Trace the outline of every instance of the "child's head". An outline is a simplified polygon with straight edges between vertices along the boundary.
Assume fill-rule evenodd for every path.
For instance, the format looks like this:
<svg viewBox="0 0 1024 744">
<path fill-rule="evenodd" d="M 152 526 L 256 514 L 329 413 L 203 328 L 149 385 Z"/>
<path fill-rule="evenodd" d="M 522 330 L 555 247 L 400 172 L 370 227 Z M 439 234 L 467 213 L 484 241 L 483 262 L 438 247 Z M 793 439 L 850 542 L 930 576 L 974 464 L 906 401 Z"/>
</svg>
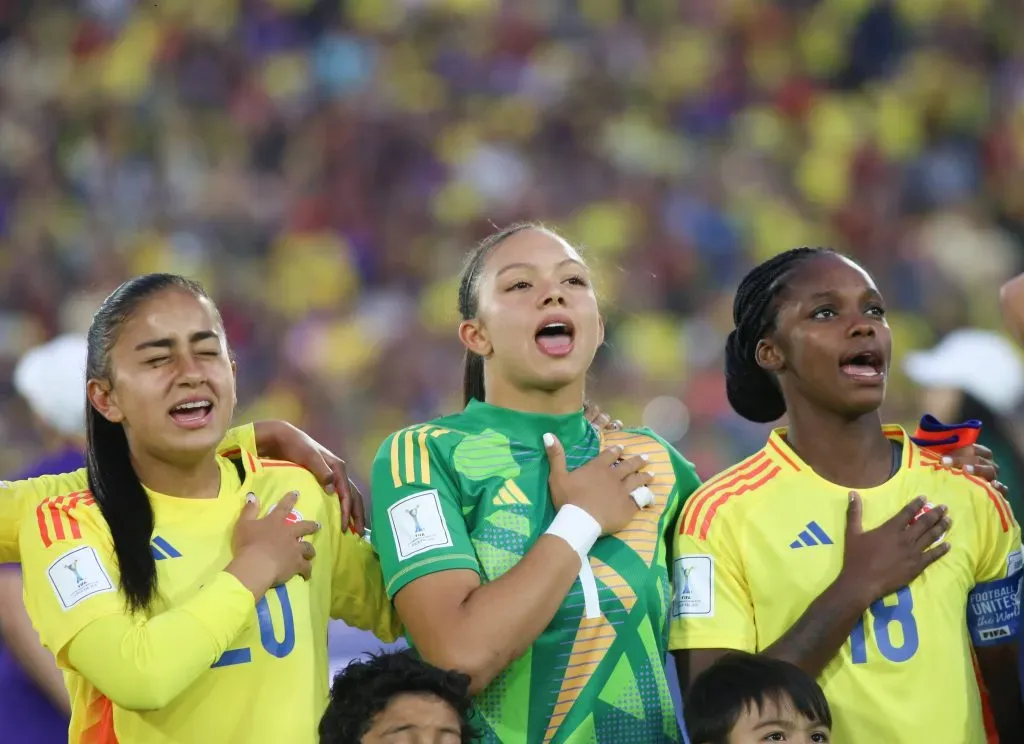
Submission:
<svg viewBox="0 0 1024 744">
<path fill-rule="evenodd" d="M 686 697 L 684 711 L 688 733 L 692 744 L 752 744 L 776 741 L 804 744 L 829 742 L 832 719 L 826 698 L 815 680 L 796 666 L 782 661 L 755 655 L 733 653 L 724 657 L 697 677 Z"/>
<path fill-rule="evenodd" d="M 387 742 L 435 742 L 439 744 L 469 744 L 478 739 L 469 722 L 471 712 L 470 681 L 466 675 L 436 668 L 419 659 L 411 650 L 382 654 L 351 663 L 333 679 L 330 702 L 319 725 L 320 744 L 383 744 Z"/>
</svg>

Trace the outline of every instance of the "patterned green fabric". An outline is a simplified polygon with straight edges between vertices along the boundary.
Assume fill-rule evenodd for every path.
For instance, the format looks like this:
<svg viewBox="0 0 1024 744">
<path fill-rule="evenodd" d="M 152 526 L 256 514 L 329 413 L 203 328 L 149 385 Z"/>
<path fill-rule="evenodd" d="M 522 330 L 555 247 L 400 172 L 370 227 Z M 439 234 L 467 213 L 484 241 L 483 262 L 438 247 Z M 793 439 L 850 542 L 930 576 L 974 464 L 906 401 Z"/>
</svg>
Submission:
<svg viewBox="0 0 1024 744">
<path fill-rule="evenodd" d="M 391 597 L 413 580 L 434 572 L 462 568 L 475 570 L 483 582 L 493 581 L 513 568 L 555 518 L 547 487 L 549 471 L 541 436 L 550 431 L 562 441 L 570 470 L 580 467 L 611 443 L 625 447 L 626 455 L 645 453 L 657 478 L 653 487 L 658 501 L 618 534 L 600 539 L 589 555 L 598 588 L 601 618 L 585 619 L 582 587 L 578 578 L 541 637 L 476 698 L 477 723 L 487 743 L 526 744 L 656 744 L 681 740 L 665 675 L 666 623 L 670 589 L 667 544 L 682 503 L 699 484 L 692 467 L 671 447 L 647 429 L 598 434 L 582 415 L 550 416 L 513 412 L 474 401 L 462 413 L 396 432 L 381 446 L 373 468 L 374 539 Z"/>
</svg>

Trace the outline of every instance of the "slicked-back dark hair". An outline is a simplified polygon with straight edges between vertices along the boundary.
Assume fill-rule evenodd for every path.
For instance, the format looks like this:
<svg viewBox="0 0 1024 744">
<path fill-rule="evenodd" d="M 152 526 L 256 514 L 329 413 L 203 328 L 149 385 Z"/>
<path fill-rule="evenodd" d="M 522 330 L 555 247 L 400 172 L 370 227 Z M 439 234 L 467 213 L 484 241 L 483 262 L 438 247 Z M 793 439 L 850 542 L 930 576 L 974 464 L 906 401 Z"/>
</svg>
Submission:
<svg viewBox="0 0 1024 744">
<path fill-rule="evenodd" d="M 774 376 L 759 365 L 756 359 L 757 343 L 775 329 L 778 309 L 778 297 L 786 286 L 786 281 L 796 266 L 812 257 L 835 253 L 831 249 L 802 247 L 784 252 L 756 266 L 743 278 L 736 292 L 733 307 L 734 330 L 729 334 L 726 345 L 725 370 L 727 396 L 732 407 L 742 418 L 761 423 L 775 421 L 786 413 L 786 405 Z"/>
<path fill-rule="evenodd" d="M 763 656 L 734 652 L 724 656 L 697 677 L 686 696 L 683 711 L 690 741 L 694 744 L 728 744 L 730 733 L 744 712 L 752 707 L 760 712 L 769 701 L 779 705 L 791 704 L 796 711 L 807 720 L 832 729 L 831 711 L 822 689 L 812 677 L 798 667 L 787 662 Z"/>
<path fill-rule="evenodd" d="M 458 296 L 459 312 L 462 320 L 469 320 L 476 317 L 479 309 L 479 284 L 483 268 L 490 254 L 507 239 L 523 231 L 532 229 L 547 230 L 538 223 L 528 222 L 519 222 L 492 233 L 481 241 L 469 255 L 462 272 Z M 465 353 L 464 374 L 464 406 L 474 399 L 483 402 L 485 398 L 484 369 L 483 358 L 467 349 Z"/>
<path fill-rule="evenodd" d="M 459 718 L 462 744 L 470 744 L 478 739 L 470 723 L 471 699 L 469 692 L 470 678 L 464 674 L 438 669 L 417 658 L 411 649 L 398 652 L 384 653 L 351 663 L 335 676 L 331 691 L 331 700 L 319 724 L 320 744 L 358 744 L 372 726 L 374 717 L 384 710 L 393 698 L 405 694 L 435 696 L 451 706 Z"/>
<path fill-rule="evenodd" d="M 120 588 L 130 612 L 144 611 L 150 606 L 157 589 L 156 565 L 150 547 L 154 523 L 153 511 L 148 497 L 134 469 L 123 425 L 105 419 L 94 406 L 87 406 L 87 466 L 89 487 L 110 530 L 120 575 Z M 143 301 L 164 290 L 177 289 L 199 298 L 209 298 L 199 283 L 178 275 L 156 273 L 138 276 L 125 282 L 106 298 L 95 314 L 88 332 L 87 379 L 112 380 L 111 351 L 122 328 Z"/>
</svg>

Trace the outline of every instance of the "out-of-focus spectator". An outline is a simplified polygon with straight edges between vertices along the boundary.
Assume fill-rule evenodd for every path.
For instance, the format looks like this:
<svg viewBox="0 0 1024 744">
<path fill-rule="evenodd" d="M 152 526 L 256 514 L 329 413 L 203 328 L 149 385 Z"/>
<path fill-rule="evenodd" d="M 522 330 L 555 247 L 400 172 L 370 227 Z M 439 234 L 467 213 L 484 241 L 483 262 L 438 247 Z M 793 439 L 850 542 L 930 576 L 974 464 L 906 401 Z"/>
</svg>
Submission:
<svg viewBox="0 0 1024 744">
<path fill-rule="evenodd" d="M 770 657 L 740 653 L 732 653 L 723 657 L 696 678 L 686 697 L 686 724 L 691 744 L 754 744 L 767 741 L 783 741 L 798 744 L 826 743 L 830 741 L 832 721 L 831 712 L 823 691 L 812 677 L 795 665 Z"/>
<path fill-rule="evenodd" d="M 372 656 L 367 660 L 356 660 L 334 678 L 329 705 L 321 721 L 319 731 L 321 744 L 380 744 L 396 740 L 436 744 L 469 744 L 477 740 L 469 722 L 471 703 L 468 677 L 459 673 L 440 670 L 419 659 L 409 650 Z"/>
<path fill-rule="evenodd" d="M 0 647 L 0 719 L 6 732 L 17 732 L 17 741 L 27 744 L 57 744 L 67 741 L 70 709 L 63 678 L 50 653 L 42 646 L 23 605 L 21 574 L 16 565 L 0 566 L 0 631 L 3 643 Z M 28 351 L 14 369 L 14 387 L 28 405 L 45 445 L 46 455 L 17 475 L 16 479 L 68 472 L 84 467 L 86 342 L 83 337 L 68 334 Z"/>
<path fill-rule="evenodd" d="M 1015 420 L 1024 399 L 1024 361 L 1016 347 L 1006 338 L 993 332 L 974 329 L 961 329 L 949 334 L 932 349 L 910 353 L 906 358 L 904 367 L 909 378 L 923 389 L 923 409 L 943 421 L 960 422 L 973 419 L 983 421 L 983 427 L 977 441 L 992 450 L 994 459 L 1000 467 L 999 479 L 1008 489 L 1008 498 L 1018 519 L 1024 512 L 1024 464 L 1018 430 Z"/>
</svg>

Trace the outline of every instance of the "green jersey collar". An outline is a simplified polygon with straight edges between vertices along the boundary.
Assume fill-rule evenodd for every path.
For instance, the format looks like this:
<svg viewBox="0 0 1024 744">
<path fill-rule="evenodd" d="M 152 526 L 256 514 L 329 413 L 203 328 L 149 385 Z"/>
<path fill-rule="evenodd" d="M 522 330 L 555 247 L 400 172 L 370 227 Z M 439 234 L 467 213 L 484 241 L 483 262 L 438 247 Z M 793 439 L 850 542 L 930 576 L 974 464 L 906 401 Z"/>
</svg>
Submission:
<svg viewBox="0 0 1024 744">
<path fill-rule="evenodd" d="M 578 443 L 585 438 L 591 425 L 584 415 L 582 407 L 577 413 L 558 415 L 527 413 L 495 406 L 472 399 L 466 408 L 464 414 L 481 423 L 482 428 L 489 428 L 500 432 L 522 444 L 543 449 L 542 438 L 545 433 L 552 433 L 566 446 Z"/>
</svg>

